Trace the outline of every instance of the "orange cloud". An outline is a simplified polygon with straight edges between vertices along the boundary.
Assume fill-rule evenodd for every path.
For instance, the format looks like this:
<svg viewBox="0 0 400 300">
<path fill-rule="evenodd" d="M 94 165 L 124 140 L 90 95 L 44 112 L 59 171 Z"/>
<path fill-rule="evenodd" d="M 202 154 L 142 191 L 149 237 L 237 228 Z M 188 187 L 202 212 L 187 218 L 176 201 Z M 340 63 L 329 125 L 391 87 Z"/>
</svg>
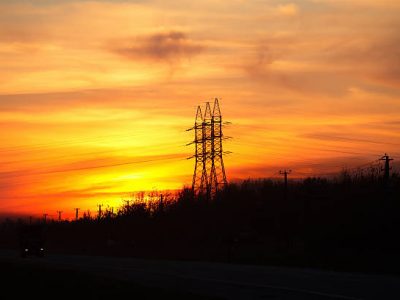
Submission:
<svg viewBox="0 0 400 300">
<path fill-rule="evenodd" d="M 300 11 L 298 6 L 297 5 L 293 3 L 288 3 L 290 4 L 284 4 L 277 6 L 276 10 L 279 15 L 288 16 L 294 16 L 298 15 Z"/>
</svg>

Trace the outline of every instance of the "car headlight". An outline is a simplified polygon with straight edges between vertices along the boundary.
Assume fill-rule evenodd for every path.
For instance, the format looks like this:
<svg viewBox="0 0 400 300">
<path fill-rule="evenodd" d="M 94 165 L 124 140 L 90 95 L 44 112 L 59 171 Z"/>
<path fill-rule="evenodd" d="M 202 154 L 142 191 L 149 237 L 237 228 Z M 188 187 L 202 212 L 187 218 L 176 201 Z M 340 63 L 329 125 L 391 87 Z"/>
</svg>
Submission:
<svg viewBox="0 0 400 300">
<path fill-rule="evenodd" d="M 42 248 L 40 248 L 40 251 L 44 251 L 44 249 Z"/>
<path fill-rule="evenodd" d="M 30 251 L 26 248 L 25 251 L 26 252 Z"/>
</svg>

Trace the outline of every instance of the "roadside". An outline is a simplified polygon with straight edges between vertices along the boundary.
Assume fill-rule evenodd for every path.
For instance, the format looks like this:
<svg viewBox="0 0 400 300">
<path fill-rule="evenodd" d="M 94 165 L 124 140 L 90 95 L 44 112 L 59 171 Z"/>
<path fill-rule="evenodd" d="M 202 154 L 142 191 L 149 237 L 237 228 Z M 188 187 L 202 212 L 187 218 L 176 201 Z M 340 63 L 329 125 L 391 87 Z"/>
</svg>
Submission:
<svg viewBox="0 0 400 300">
<path fill-rule="evenodd" d="M 5 286 L 20 286 L 24 289 L 15 291 L 29 297 L 33 294 L 38 296 L 51 294 L 53 298 L 63 291 L 62 296 L 96 299 L 107 299 L 109 295 L 118 299 L 118 295 L 133 295 L 140 299 L 157 299 L 161 298 L 184 299 L 236 299 L 240 300 L 257 299 L 346 299 L 350 300 L 363 299 L 400 299 L 400 278 L 391 276 L 371 275 L 355 273 L 331 272 L 308 269 L 226 264 L 222 263 L 157 260 L 150 260 L 96 256 L 64 255 L 48 255 L 43 258 L 30 257 L 26 259 L 20 259 L 15 251 L 0 251 L 0 265 Z"/>
<path fill-rule="evenodd" d="M 41 263 L 39 259 L 34 258 L 23 261 L 21 260 L 14 260 L 10 261 L 0 260 L 1 277 L 2 293 L 2 299 L 71 299 L 75 298 L 82 299 L 121 299 L 129 296 L 138 299 L 193 299 L 198 300 L 217 299 L 215 298 L 201 296 L 190 293 L 151 287 L 145 287 L 135 283 L 91 272 L 87 272 L 76 269 L 60 267 L 56 267 L 45 263 Z"/>
</svg>

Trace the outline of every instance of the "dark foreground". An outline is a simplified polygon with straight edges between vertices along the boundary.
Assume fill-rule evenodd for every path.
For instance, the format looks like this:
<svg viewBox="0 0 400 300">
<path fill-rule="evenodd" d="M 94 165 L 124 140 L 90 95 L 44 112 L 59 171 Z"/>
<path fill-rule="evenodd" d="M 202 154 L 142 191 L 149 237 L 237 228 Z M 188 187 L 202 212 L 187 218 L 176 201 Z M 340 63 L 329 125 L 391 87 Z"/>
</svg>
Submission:
<svg viewBox="0 0 400 300">
<path fill-rule="evenodd" d="M 170 289 L 166 289 L 150 287 L 146 287 L 128 280 L 120 279 L 93 272 L 87 272 L 80 268 L 67 268 L 63 266 L 50 265 L 46 260 L 40 261 L 34 258 L 30 258 L 25 261 L 19 261 L 13 260 L 9 261 L 1 260 L 0 262 L 1 276 L 1 285 L 6 288 L 2 290 L 2 299 L 82 299 L 121 299 L 129 296 L 138 299 L 213 299 L 212 297 L 202 296 Z"/>
<path fill-rule="evenodd" d="M 129 295 L 137 299 L 400 299 L 400 278 L 396 277 L 320 271 L 301 269 L 225 264 L 217 263 L 161 261 L 124 258 L 52 255 L 42 258 L 31 257 L 26 259 L 18 258 L 17 253 L 9 251 L 0 251 L 0 262 L 2 282 L 12 293 L 13 298 L 20 296 L 41 296 L 41 298 L 77 298 L 104 299 L 111 298 L 116 299 Z"/>
</svg>

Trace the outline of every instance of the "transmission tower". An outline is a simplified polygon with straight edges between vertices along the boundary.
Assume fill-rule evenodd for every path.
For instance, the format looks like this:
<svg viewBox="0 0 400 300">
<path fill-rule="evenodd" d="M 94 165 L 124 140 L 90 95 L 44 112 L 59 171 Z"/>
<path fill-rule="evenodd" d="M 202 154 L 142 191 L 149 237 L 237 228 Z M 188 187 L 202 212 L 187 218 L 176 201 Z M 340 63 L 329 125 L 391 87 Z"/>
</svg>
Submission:
<svg viewBox="0 0 400 300">
<path fill-rule="evenodd" d="M 195 165 L 192 184 L 192 190 L 197 195 L 205 195 L 207 199 L 214 198 L 216 192 L 224 187 L 227 183 L 223 159 L 223 151 L 222 142 L 224 138 L 222 131 L 222 117 L 217 97 L 214 102 L 213 110 L 211 110 L 211 106 L 208 101 L 206 104 L 203 116 L 200 105 L 197 109 L 194 128 L 193 126 L 190 130 L 195 130 L 195 139 L 191 144 L 195 143 L 195 155 L 190 158 L 195 158 Z"/>
<path fill-rule="evenodd" d="M 214 163 L 212 156 L 212 149 L 214 145 L 214 140 L 212 136 L 212 122 L 213 116 L 211 110 L 210 102 L 206 102 L 206 106 L 204 114 L 202 130 L 203 130 L 203 170 L 202 183 L 205 187 L 202 187 L 201 191 L 206 193 L 206 198 L 210 200 L 211 194 L 211 187 L 210 183 L 211 181 L 211 177 L 212 167 Z"/>
<path fill-rule="evenodd" d="M 193 142 L 187 145 L 194 143 L 195 145 L 195 155 L 190 158 L 195 158 L 195 165 L 192 183 L 192 190 L 197 191 L 202 191 L 204 184 L 203 179 L 204 171 L 204 164 L 205 164 L 203 152 L 203 117 L 200 105 L 199 107 L 198 105 L 196 114 L 194 127 L 188 130 L 194 129 L 195 134 L 195 138 Z"/>
<path fill-rule="evenodd" d="M 227 185 L 227 181 L 225 171 L 223 159 L 223 147 L 222 143 L 223 139 L 222 124 L 222 117 L 219 105 L 219 102 L 217 98 L 215 98 L 212 116 L 211 123 L 211 165 L 212 163 L 211 169 L 210 180 L 209 184 L 211 192 L 212 197 L 214 197 L 217 191 L 221 189 Z"/>
</svg>

